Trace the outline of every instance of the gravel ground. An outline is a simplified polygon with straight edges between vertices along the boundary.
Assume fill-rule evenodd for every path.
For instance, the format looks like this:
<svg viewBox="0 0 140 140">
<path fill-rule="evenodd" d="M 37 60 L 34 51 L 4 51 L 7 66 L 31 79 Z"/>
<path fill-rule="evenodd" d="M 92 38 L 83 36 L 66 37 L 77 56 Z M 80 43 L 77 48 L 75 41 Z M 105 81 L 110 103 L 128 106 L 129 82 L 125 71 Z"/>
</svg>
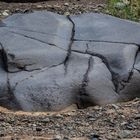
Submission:
<svg viewBox="0 0 140 140">
<path fill-rule="evenodd" d="M 87 12 L 99 12 L 103 10 L 104 9 L 106 0 L 48 0 L 50 1 L 46 1 L 34 3 L 28 2 L 30 3 L 13 3 L 15 2 L 8 3 L 0 1 L 0 17 L 1 19 L 11 14 L 20 12 L 21 13 L 31 12 L 33 10 L 46 10 L 59 13 L 60 14 L 66 14 L 64 15 L 73 14 L 79 14 Z"/>
<path fill-rule="evenodd" d="M 63 112 L 42 113 L 40 112 L 36 113 L 18 112 L 14 112 L 1 108 L 0 115 L 0 137 L 3 138 L 7 136 L 11 136 L 10 139 L 12 140 L 12 138 L 15 140 L 23 138 L 31 139 L 34 136 L 37 140 L 41 140 L 39 138 L 40 136 L 44 140 L 45 138 L 52 139 L 68 140 L 77 137 L 75 139 L 82 138 L 78 140 L 113 140 L 133 138 L 140 138 L 140 99 L 136 99 L 129 102 L 124 103 L 112 104 L 100 107 L 100 106 L 91 107 L 86 109 L 81 110 L 75 109 L 73 105 Z"/>
<path fill-rule="evenodd" d="M 128 139 L 135 140 L 140 140 L 140 99 L 136 99 L 129 102 L 124 103 L 112 104 L 100 107 L 99 106 L 91 107 L 86 109 L 80 110 L 75 109 L 74 105 L 68 108 L 62 112 L 43 113 L 39 112 L 38 113 L 16 112 L 10 111 L 4 108 L 0 107 L 0 140 L 49 140 L 53 139 L 58 140 L 103 140 L 114 140 L 123 139 L 130 140 Z M 66 14 L 64 15 L 73 14 L 79 14 L 85 12 L 99 12 L 103 10 L 106 4 L 106 0 L 49 0 L 51 1 L 32 3 L 10 3 L 0 2 L 0 19 L 4 18 L 14 13 L 21 12 L 23 13 L 30 12 L 33 10 L 46 10 L 56 12 L 60 14 Z"/>
</svg>

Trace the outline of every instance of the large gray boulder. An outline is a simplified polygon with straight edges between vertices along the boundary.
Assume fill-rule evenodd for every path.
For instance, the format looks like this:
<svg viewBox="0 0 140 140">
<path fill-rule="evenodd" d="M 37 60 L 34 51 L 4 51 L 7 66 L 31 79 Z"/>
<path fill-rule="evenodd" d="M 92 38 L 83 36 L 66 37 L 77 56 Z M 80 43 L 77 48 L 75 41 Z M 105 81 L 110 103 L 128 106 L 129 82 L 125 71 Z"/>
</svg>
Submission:
<svg viewBox="0 0 140 140">
<path fill-rule="evenodd" d="M 102 105 L 104 104 L 130 100 L 136 97 L 140 97 L 140 88 L 139 84 L 140 80 L 140 54 L 139 50 L 140 42 L 140 24 L 106 15 L 93 13 L 67 17 L 46 11 L 38 12 L 28 13 L 30 14 L 15 14 L 3 20 L 0 24 L 0 105 L 14 110 L 37 111 L 59 111 L 72 104 L 77 104 L 78 109 L 94 105 Z"/>
</svg>

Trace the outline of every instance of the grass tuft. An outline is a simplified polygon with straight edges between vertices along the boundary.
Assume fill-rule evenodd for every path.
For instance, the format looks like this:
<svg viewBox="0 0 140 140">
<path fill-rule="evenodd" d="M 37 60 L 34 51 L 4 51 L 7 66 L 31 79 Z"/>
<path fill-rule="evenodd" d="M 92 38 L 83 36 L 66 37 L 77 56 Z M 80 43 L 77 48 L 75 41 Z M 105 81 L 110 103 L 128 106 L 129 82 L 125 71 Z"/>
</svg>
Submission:
<svg viewBox="0 0 140 140">
<path fill-rule="evenodd" d="M 131 20 L 140 22 L 140 0 L 108 0 L 107 3 L 107 7 L 105 9 L 105 13 L 111 14 L 111 15 L 126 19 L 130 19 Z"/>
</svg>

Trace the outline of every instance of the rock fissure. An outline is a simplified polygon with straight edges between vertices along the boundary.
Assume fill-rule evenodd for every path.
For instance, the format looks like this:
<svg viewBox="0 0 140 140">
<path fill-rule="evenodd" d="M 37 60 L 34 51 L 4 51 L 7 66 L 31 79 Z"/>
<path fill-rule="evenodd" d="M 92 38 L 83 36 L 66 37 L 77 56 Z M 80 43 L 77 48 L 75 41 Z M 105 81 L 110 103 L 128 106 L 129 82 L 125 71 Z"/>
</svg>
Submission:
<svg viewBox="0 0 140 140">
<path fill-rule="evenodd" d="M 31 64 L 27 65 L 29 64 L 23 65 L 21 65 L 14 62 L 9 62 L 11 63 L 7 63 L 9 64 L 16 67 L 18 69 L 13 71 L 8 71 L 8 73 L 18 73 L 22 71 L 32 72 L 35 71 L 41 70 L 41 68 L 36 68 L 28 70 L 27 67 L 28 66 L 34 65 L 32 64 Z"/>
<path fill-rule="evenodd" d="M 108 43 L 112 43 L 121 44 L 130 45 L 134 45 L 139 46 L 139 44 L 131 42 L 125 42 L 113 41 L 99 40 L 85 40 L 77 39 L 72 40 L 76 42 L 78 41 L 79 42 L 87 42 L 85 41 L 90 42 L 95 42 Z"/>
<path fill-rule="evenodd" d="M 18 68 L 22 70 L 20 71 L 24 71 L 31 72 L 41 70 L 41 68 L 39 68 L 28 70 L 26 67 L 26 66 L 22 68 Z M 13 73 L 15 73 L 14 71 Z"/>
<path fill-rule="evenodd" d="M 94 58 L 93 60 L 92 56 L 90 56 L 88 62 L 88 67 L 86 72 L 83 77 L 82 85 L 82 89 L 86 89 L 85 88 L 88 84 L 89 79 L 88 78 L 89 73 L 91 70 L 92 69 L 93 69 Z M 81 90 L 81 92 L 82 92 L 82 91 Z M 85 91 L 85 93 L 86 93 L 86 92 Z"/>
<path fill-rule="evenodd" d="M 62 50 L 66 50 L 62 48 L 57 46 L 56 44 L 49 43 L 45 41 L 38 39 L 34 37 L 33 37 L 23 34 L 12 31 L 8 31 L 10 32 L 24 37 L 30 39 L 40 42 L 44 44 L 45 44 L 58 48 Z"/>
<path fill-rule="evenodd" d="M 135 68 L 134 69 L 140 73 L 140 70 Z"/>
<path fill-rule="evenodd" d="M 9 94 L 8 98 L 10 99 L 8 99 L 11 105 L 9 106 L 13 107 L 10 109 L 15 110 L 22 110 L 22 109 L 15 96 L 12 88 L 11 87 L 10 82 L 9 75 L 7 72 L 7 82 L 8 96 Z"/>
<path fill-rule="evenodd" d="M 78 103 L 77 101 L 77 106 L 79 109 L 84 108 L 91 105 L 88 105 L 91 103 L 89 99 L 90 99 L 90 97 L 87 101 L 87 99 L 89 96 L 86 90 L 87 85 L 88 87 L 89 78 L 88 77 L 91 70 L 93 70 L 93 68 L 94 60 L 92 56 L 90 56 L 88 60 L 88 67 L 85 74 L 83 75 L 83 79 L 80 90 L 79 91 L 79 95 L 78 93 L 77 99 Z"/>
<path fill-rule="evenodd" d="M 4 104 L 7 108 L 17 110 L 21 110 L 21 108 L 19 104 L 16 99 L 16 97 L 15 97 L 12 89 L 10 83 L 8 69 L 8 64 L 7 55 L 6 51 L 5 51 L 2 43 L 0 41 L 0 45 L 2 49 L 1 48 L 0 52 L 2 63 L 2 67 L 5 72 L 6 72 L 6 78 L 7 76 L 6 80 L 7 90 L 6 94 L 7 92 L 6 96 L 6 100 L 8 100 L 8 103 L 6 104 Z"/>
<path fill-rule="evenodd" d="M 115 92 L 118 93 L 119 79 L 119 78 L 118 74 L 113 71 L 110 66 L 107 59 L 102 55 L 97 53 L 95 53 L 88 51 L 87 54 L 89 54 L 93 56 L 99 57 L 106 66 L 108 69 L 112 77 L 112 83 L 114 84 Z"/>
<path fill-rule="evenodd" d="M 11 29 L 15 29 L 13 28 L 20 30 L 30 32 L 37 33 L 45 35 L 53 36 L 54 37 L 55 36 L 61 39 L 66 40 L 67 40 L 67 39 L 63 37 L 56 34 L 49 33 L 37 31 L 28 29 L 20 28 L 22 27 L 9 26 L 5 25 L 7 26 L 3 26 Z"/>
<path fill-rule="evenodd" d="M 13 62 L 8 62 L 7 52 L 6 51 L 3 46 L 1 42 L 0 41 L 0 45 L 2 49 L 0 51 L 2 59 L 2 66 L 5 71 L 9 73 L 15 73 L 23 71 L 26 71 L 31 72 L 37 70 L 42 70 L 39 68 L 34 69 L 30 70 L 27 70 L 26 67 L 26 66 L 33 65 L 31 64 L 22 66 Z M 9 64 L 14 65 L 20 70 L 10 71 L 9 72 L 8 66 Z"/>
<path fill-rule="evenodd" d="M 71 50 L 74 38 L 75 34 L 75 25 L 71 18 L 69 17 L 71 16 L 67 16 L 67 18 L 72 24 L 72 28 L 70 41 L 69 46 L 67 51 L 67 55 L 64 61 L 65 71 L 67 74 L 67 69 L 69 60 L 71 55 L 72 50 Z"/>
<path fill-rule="evenodd" d="M 130 72 L 129 73 L 128 79 L 127 80 L 123 80 L 121 84 L 122 86 L 122 87 L 119 92 L 120 92 L 125 88 L 128 83 L 130 83 L 131 80 L 133 76 L 133 70 L 136 69 L 138 71 L 135 67 L 136 60 L 139 52 L 140 50 L 140 46 L 138 44 L 137 47 L 138 45 L 138 50 L 136 52 L 133 65 L 132 64 L 132 68 Z"/>
<path fill-rule="evenodd" d="M 116 94 L 117 93 L 118 93 L 119 80 L 118 76 L 119 77 L 117 73 L 113 72 L 113 70 L 111 69 L 107 60 L 103 55 L 96 53 L 91 52 L 87 50 L 85 51 L 87 52 L 83 52 L 76 50 L 71 50 L 74 52 L 85 54 L 92 55 L 90 56 L 95 56 L 101 59 L 104 64 L 105 64 L 109 71 L 112 76 L 112 82 L 114 86 Z"/>
<path fill-rule="evenodd" d="M 0 41 L 0 45 L 2 49 L 0 50 L 1 54 L 2 64 L 3 69 L 7 72 L 8 72 L 8 63 L 7 54 L 2 43 Z"/>
<path fill-rule="evenodd" d="M 56 65 L 53 65 L 49 67 L 45 67 L 41 69 L 37 70 L 39 69 L 36 69 L 36 73 L 32 74 L 28 77 L 23 79 L 20 81 L 16 82 L 15 86 L 14 86 L 13 90 L 15 90 L 18 85 L 18 84 L 23 82 L 31 77 L 32 77 L 44 71 L 46 71 L 52 68 L 62 65 L 64 65 L 64 63 L 62 62 Z M 35 70 L 28 70 L 30 71 L 25 70 L 28 72 L 33 72 Z"/>
</svg>

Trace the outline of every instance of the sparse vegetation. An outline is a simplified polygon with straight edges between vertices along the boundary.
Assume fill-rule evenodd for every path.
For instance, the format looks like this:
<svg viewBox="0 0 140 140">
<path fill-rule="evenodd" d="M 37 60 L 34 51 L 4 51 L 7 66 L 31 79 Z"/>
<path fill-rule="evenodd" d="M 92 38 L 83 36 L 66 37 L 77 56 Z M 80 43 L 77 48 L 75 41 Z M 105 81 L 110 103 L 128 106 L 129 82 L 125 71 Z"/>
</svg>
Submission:
<svg viewBox="0 0 140 140">
<path fill-rule="evenodd" d="M 106 10 L 105 8 L 105 12 L 114 16 L 120 17 L 121 18 L 128 19 L 136 21 L 140 21 L 140 0 L 108 0 Z"/>
</svg>

